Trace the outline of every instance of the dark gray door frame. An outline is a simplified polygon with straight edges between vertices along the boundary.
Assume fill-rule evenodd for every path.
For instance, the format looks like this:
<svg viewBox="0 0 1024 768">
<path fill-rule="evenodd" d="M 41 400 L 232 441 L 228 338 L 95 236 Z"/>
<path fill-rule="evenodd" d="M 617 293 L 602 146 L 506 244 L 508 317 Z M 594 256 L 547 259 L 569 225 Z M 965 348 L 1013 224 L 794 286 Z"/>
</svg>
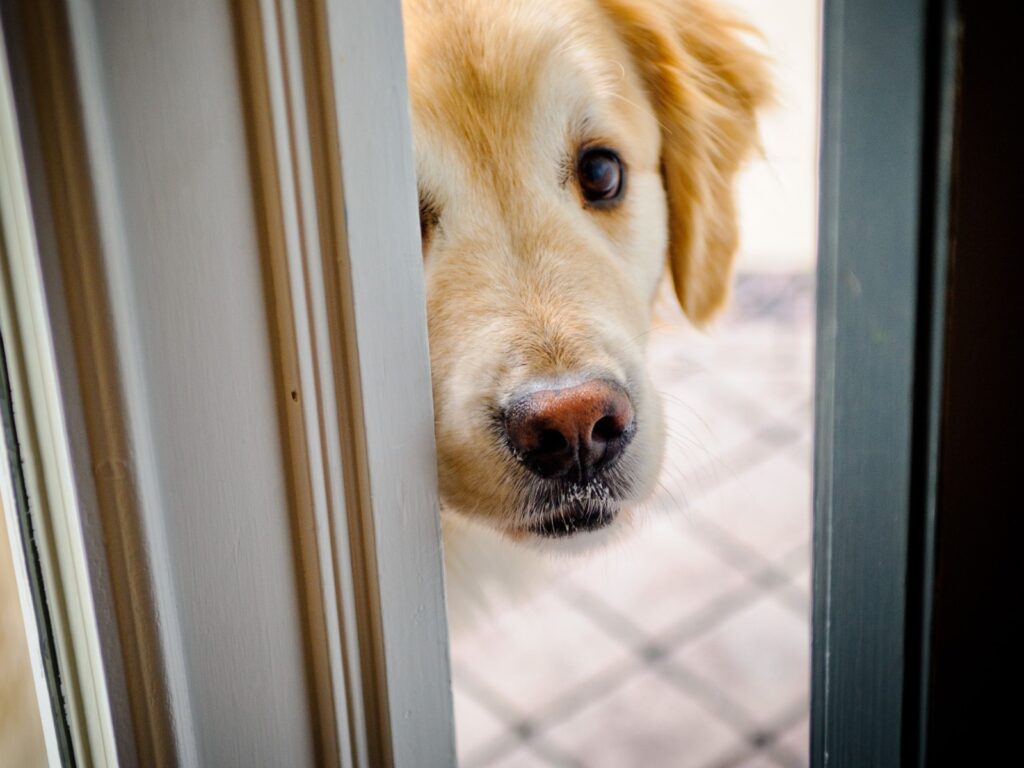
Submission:
<svg viewBox="0 0 1024 768">
<path fill-rule="evenodd" d="M 1022 141 L 1008 116 L 1021 107 L 1021 72 L 1010 2 L 938 0 L 831 0 L 825 3 L 819 264 L 811 755 L 813 766 L 994 765 L 1007 740 L 1008 707 L 999 704 L 1000 669 L 1016 666 L 1002 615 L 1014 601 L 1009 573 L 1011 497 L 1022 474 L 1019 421 L 1024 319 L 1020 221 L 1024 216 Z"/>
<path fill-rule="evenodd" d="M 955 22 L 948 3 L 881 0 L 843 0 L 825 3 L 824 72 L 820 215 L 816 431 L 814 625 L 812 663 L 812 759 L 815 766 L 895 766 L 914 763 L 919 747 L 917 720 L 927 678 L 918 672 L 927 661 L 924 593 L 934 506 L 935 445 L 946 260 L 945 238 L 952 122 L 951 56 L 955 46 Z"/>
</svg>

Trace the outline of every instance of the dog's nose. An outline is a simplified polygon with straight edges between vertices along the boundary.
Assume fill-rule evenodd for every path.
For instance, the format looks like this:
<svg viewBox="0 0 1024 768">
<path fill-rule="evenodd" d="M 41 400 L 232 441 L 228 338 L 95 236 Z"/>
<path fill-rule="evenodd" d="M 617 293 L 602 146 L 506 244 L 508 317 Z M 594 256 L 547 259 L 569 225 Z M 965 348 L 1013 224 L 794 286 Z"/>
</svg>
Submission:
<svg viewBox="0 0 1024 768">
<path fill-rule="evenodd" d="M 600 379 L 593 379 L 577 385 L 536 390 L 514 399 L 504 411 L 504 426 L 509 442 L 525 465 L 538 475 L 547 478 L 565 478 L 584 483 L 616 459 L 631 440 L 635 431 L 634 409 L 630 398 L 625 389 L 616 383 Z"/>
</svg>

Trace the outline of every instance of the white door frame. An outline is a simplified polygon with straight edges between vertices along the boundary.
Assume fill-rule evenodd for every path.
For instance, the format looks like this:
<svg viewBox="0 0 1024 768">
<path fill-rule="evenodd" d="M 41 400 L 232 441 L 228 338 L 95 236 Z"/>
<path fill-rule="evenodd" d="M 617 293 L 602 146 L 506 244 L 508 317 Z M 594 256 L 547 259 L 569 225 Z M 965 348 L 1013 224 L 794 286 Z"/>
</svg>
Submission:
<svg viewBox="0 0 1024 768">
<path fill-rule="evenodd" d="M 451 765 L 454 752 L 424 299 L 400 12 L 398 0 L 224 0 L 1 0 L 37 250 L 38 287 L 13 289 L 46 306 L 55 363 L 54 388 L 65 418 L 71 499 L 40 498 L 33 515 L 53 521 L 75 506 L 90 593 L 96 603 L 97 656 L 116 748 L 102 751 L 96 737 L 72 721 L 79 761 L 129 765 Z M 34 343 L 17 317 L 4 323 L 3 335 Z"/>
</svg>

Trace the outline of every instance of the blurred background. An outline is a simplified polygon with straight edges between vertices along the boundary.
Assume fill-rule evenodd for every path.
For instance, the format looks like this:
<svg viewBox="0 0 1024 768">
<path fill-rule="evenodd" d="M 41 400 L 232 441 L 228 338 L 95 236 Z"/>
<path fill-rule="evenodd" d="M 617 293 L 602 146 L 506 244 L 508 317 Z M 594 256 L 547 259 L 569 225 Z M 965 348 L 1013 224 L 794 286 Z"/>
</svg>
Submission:
<svg viewBox="0 0 1024 768">
<path fill-rule="evenodd" d="M 457 636 L 452 649 L 458 749 L 463 768 L 512 768 L 516 766 L 674 766 L 700 768 L 806 766 L 808 752 L 812 390 L 819 46 L 819 6 L 814 0 L 733 0 L 729 3 L 761 30 L 777 76 L 778 104 L 763 120 L 764 157 L 751 164 L 739 185 L 743 238 L 732 308 L 709 330 L 694 331 L 677 310 L 667 307 L 648 343 L 654 375 L 664 401 L 669 433 L 667 459 L 657 494 L 633 532 L 611 549 L 568 565 L 564 575 L 526 599 L 494 603 L 494 617 Z"/>
</svg>

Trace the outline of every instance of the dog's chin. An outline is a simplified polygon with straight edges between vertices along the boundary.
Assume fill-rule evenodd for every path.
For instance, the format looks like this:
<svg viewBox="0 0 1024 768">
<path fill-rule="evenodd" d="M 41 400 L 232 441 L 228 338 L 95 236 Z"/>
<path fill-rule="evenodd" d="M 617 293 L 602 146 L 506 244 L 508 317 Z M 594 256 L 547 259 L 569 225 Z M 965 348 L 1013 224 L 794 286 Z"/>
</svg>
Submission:
<svg viewBox="0 0 1024 768">
<path fill-rule="evenodd" d="M 556 559 L 588 554 L 603 549 L 618 538 L 629 527 L 627 522 L 632 516 L 632 509 L 621 502 L 608 501 L 600 503 L 571 503 L 546 511 L 543 515 L 531 514 L 527 521 L 503 530 L 504 536 L 518 545 Z"/>
<path fill-rule="evenodd" d="M 526 528 L 529 534 L 548 539 L 559 539 L 598 531 L 608 527 L 615 521 L 619 511 L 617 507 L 609 503 L 577 502 L 570 502 L 559 508 L 549 512 L 539 519 L 530 523 Z"/>
</svg>

